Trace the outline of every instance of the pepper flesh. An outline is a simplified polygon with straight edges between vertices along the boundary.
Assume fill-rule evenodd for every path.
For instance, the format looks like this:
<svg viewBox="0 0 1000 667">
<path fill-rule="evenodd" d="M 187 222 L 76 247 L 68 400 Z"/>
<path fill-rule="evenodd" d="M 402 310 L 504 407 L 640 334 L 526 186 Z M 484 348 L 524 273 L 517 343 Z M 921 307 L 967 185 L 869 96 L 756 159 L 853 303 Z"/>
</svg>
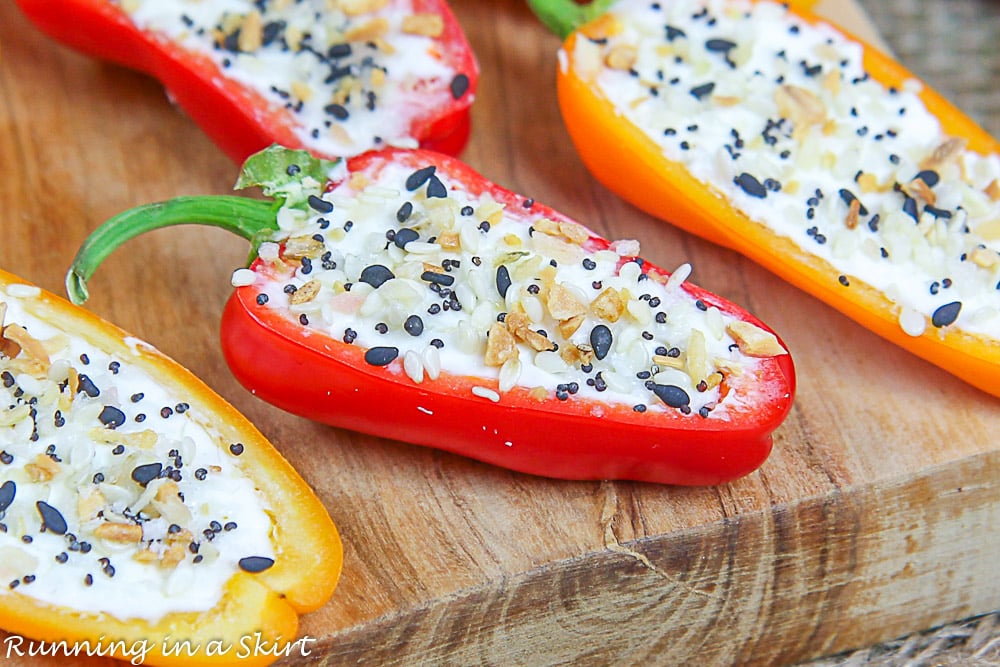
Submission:
<svg viewBox="0 0 1000 667">
<path fill-rule="evenodd" d="M 676 410 L 639 413 L 629 404 L 603 402 L 581 398 L 561 402 L 551 392 L 540 398 L 527 387 L 516 386 L 495 402 L 475 395 L 476 389 L 493 381 L 443 370 L 435 381 L 416 384 L 405 376 L 398 361 L 381 368 L 365 362 L 365 349 L 304 326 L 296 318 L 266 305 L 252 286 L 239 286 L 227 303 L 222 320 L 222 349 L 237 379 L 260 398 L 290 412 L 324 423 L 449 451 L 514 470 L 551 477 L 574 479 L 631 479 L 683 485 L 718 484 L 748 474 L 762 464 L 772 448 L 772 434 L 791 410 L 795 384 L 791 355 L 784 353 L 762 359 L 753 369 L 729 378 L 725 390 L 739 398 L 729 403 L 724 417 L 685 415 Z M 238 225 L 223 222 L 224 215 L 207 214 L 211 206 L 194 198 L 181 203 L 186 208 L 173 216 L 168 203 L 106 222 L 82 248 L 67 279 L 68 290 L 76 299 L 85 298 L 85 280 L 112 247 L 148 228 L 190 222 L 221 224 L 255 242 L 277 227 L 275 207 L 267 202 L 246 200 L 259 211 L 242 210 Z M 347 169 L 328 188 L 359 175 L 377 183 L 381 170 L 399 164 L 415 171 L 433 166 L 451 185 L 475 195 L 487 193 L 514 215 L 558 221 L 573 222 L 555 211 L 494 185 L 460 162 L 431 152 L 394 150 L 369 153 L 347 161 Z M 768 331 L 760 321 L 733 304 L 685 282 L 681 285 L 688 295 L 729 316 Z M 642 270 L 650 279 L 665 280 L 669 274 L 645 261 Z M 591 234 L 587 245 L 605 249 L 609 242 Z M 268 261 L 256 259 L 251 268 L 262 273 L 269 271 Z M 215 200 L 228 210 L 234 198 Z M 272 166 L 272 174 L 281 172 L 281 164 Z M 261 351 L 266 351 L 267 364 L 261 364 Z M 297 174 L 312 171 L 297 165 Z"/>
<path fill-rule="evenodd" d="M 250 155 L 274 143 L 296 148 L 311 149 L 295 130 L 295 115 L 286 105 L 267 100 L 262 93 L 230 76 L 206 55 L 188 50 L 165 36 L 138 28 L 124 9 L 109 0 L 73 0 L 55 3 L 44 0 L 17 0 L 17 4 L 28 19 L 54 39 L 83 53 L 147 73 L 161 82 L 174 102 L 236 163 L 241 163 Z M 406 83 L 412 88 L 393 110 L 394 117 L 410 120 L 407 135 L 396 139 L 417 141 L 422 147 L 456 155 L 464 148 L 471 130 L 470 107 L 475 95 L 479 71 L 475 57 L 456 18 L 445 0 L 391 0 L 393 6 L 412 6 L 414 13 L 440 16 L 441 32 L 435 39 L 437 57 L 464 77 L 463 85 L 452 92 L 447 102 L 430 107 L 419 99 L 426 96 L 429 89 L 448 88 L 450 83 L 430 80 Z M 378 146 L 359 145 L 349 154 L 356 154 Z M 345 152 L 327 157 L 341 157 Z"/>
<path fill-rule="evenodd" d="M 224 642 L 232 649 L 258 631 L 265 642 L 293 642 L 298 628 L 298 615 L 320 608 L 332 594 L 342 567 L 342 547 L 335 525 L 311 488 L 252 424 L 206 385 L 175 362 L 90 313 L 0 270 L 0 302 L 8 289 L 31 290 L 32 296 L 18 296 L 34 315 L 72 337 L 85 340 L 87 344 L 147 373 L 160 385 L 188 400 L 191 410 L 210 416 L 221 441 L 243 443 L 240 467 L 270 505 L 281 526 L 272 536 L 277 556 L 272 567 L 256 574 L 239 571 L 226 583 L 221 600 L 208 612 L 170 612 L 155 622 L 138 619 L 123 620 L 104 613 L 79 611 L 69 599 L 64 607 L 47 604 L 15 589 L 0 591 L 0 628 L 34 640 L 101 647 L 128 661 L 144 646 L 144 664 L 267 664 L 277 659 L 271 654 L 244 655 L 236 659 L 236 649 L 213 655 L 206 649 L 210 641 Z M 162 651 L 186 641 L 199 650 L 167 656 Z"/>
<path fill-rule="evenodd" d="M 670 160 L 645 132 L 620 114 L 619 101 L 610 99 L 578 71 L 574 57 L 578 41 L 601 36 L 612 2 L 601 2 L 586 18 L 590 23 L 580 24 L 577 12 L 560 1 L 535 0 L 531 3 L 542 19 L 552 14 L 562 17 L 562 22 L 545 20 L 554 31 L 565 33 L 569 24 L 575 27 L 562 46 L 557 79 L 558 98 L 565 125 L 583 162 L 599 182 L 642 210 L 715 243 L 740 252 L 806 292 L 812 294 L 875 333 L 992 395 L 1000 396 L 1000 346 L 995 336 L 966 332 L 956 327 L 927 327 L 922 335 L 910 335 L 901 327 L 899 306 L 860 277 L 851 277 L 849 290 L 845 289 L 839 272 L 827 261 L 737 209 L 727 198 L 695 177 L 680 161 Z M 918 94 L 925 107 L 937 118 L 945 135 L 965 141 L 967 150 L 983 155 L 1000 155 L 1000 143 L 930 87 L 923 85 Z M 862 46 L 864 71 L 887 88 L 902 88 L 917 78 L 894 59 L 840 29 L 848 39 Z M 808 3 L 792 3 L 788 12 L 811 24 L 827 23 L 807 10 Z"/>
</svg>

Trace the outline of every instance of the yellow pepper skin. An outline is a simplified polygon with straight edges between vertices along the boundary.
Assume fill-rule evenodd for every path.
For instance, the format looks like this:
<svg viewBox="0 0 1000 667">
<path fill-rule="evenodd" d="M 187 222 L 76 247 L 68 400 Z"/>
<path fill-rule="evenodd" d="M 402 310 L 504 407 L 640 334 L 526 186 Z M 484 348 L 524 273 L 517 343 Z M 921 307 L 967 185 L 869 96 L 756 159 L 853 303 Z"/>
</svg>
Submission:
<svg viewBox="0 0 1000 667">
<path fill-rule="evenodd" d="M 33 316 L 128 365 L 139 368 L 174 395 L 184 396 L 191 410 L 208 417 L 221 442 L 245 444 L 238 464 L 275 516 L 271 538 L 275 551 L 274 566 L 254 574 L 238 569 L 225 585 L 223 596 L 214 608 L 204 612 L 169 612 L 155 623 L 140 619 L 121 620 L 108 614 L 76 610 L 69 599 L 64 607 L 46 604 L 4 583 L 0 595 L 0 629 L 27 642 L 72 646 L 87 644 L 107 650 L 115 645 L 114 657 L 154 665 L 265 665 L 278 659 L 268 652 L 296 642 L 299 615 L 320 608 L 332 595 L 342 567 L 342 545 L 334 523 L 313 490 L 261 433 L 241 414 L 194 375 L 148 345 L 141 344 L 110 323 L 44 290 L 23 297 L 24 290 L 35 292 L 32 285 L 0 269 L 0 302 L 10 299 L 9 288 L 14 284 L 18 299 Z M 163 649 L 187 644 L 194 649 L 165 657 Z"/>
<path fill-rule="evenodd" d="M 562 45 L 557 78 L 558 100 L 565 125 L 584 164 L 599 182 L 640 209 L 710 241 L 739 252 L 831 306 L 877 334 L 984 391 L 1000 397 L 1000 341 L 993 337 L 971 334 L 952 327 L 928 327 L 922 335 L 912 336 L 901 330 L 898 308 L 881 292 L 852 276 L 850 291 L 838 282 L 838 271 L 825 261 L 735 209 L 723 195 L 692 176 L 683 164 L 669 159 L 642 130 L 627 120 L 595 84 L 581 76 L 574 63 L 577 40 L 604 37 L 608 15 L 602 15 L 570 33 Z M 1000 143 L 934 90 L 924 85 L 918 97 L 937 119 L 946 135 L 964 140 L 968 150 L 984 155 L 1000 153 Z M 886 54 L 841 30 L 844 35 L 863 46 L 865 69 L 873 79 L 890 88 L 918 78 Z M 827 22 L 812 14 L 799 2 L 790 5 L 790 11 L 810 23 Z"/>
</svg>

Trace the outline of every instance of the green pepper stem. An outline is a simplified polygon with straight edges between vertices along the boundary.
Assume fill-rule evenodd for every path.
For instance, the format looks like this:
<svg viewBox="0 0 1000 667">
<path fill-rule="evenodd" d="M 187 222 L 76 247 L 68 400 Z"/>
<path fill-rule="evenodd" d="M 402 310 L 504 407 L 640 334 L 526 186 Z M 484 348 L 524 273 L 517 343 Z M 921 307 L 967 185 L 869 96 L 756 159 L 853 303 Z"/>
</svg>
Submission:
<svg viewBox="0 0 1000 667">
<path fill-rule="evenodd" d="M 109 219 L 92 232 L 81 246 L 66 276 L 65 286 L 68 297 L 75 304 L 83 304 L 89 296 L 86 283 L 103 261 L 116 249 L 129 240 L 146 232 L 165 227 L 183 224 L 202 224 L 226 229 L 251 242 L 250 261 L 254 259 L 260 244 L 269 233 L 278 229 L 276 213 L 278 206 L 274 201 L 229 195 L 180 197 L 131 209 Z"/>
<path fill-rule="evenodd" d="M 573 31 L 606 13 L 615 0 L 589 0 L 581 3 L 575 0 L 528 0 L 528 4 L 532 10 L 547 28 L 564 40 Z"/>
</svg>

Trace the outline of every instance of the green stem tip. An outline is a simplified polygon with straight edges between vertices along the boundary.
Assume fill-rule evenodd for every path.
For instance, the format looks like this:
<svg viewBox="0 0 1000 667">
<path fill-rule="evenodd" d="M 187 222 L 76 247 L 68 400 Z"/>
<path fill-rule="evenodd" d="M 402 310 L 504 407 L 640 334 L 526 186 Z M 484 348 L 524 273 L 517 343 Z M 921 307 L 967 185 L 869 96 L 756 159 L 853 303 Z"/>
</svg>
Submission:
<svg viewBox="0 0 1000 667">
<path fill-rule="evenodd" d="M 252 243 L 251 261 L 255 257 L 260 244 L 270 232 L 277 231 L 276 202 L 232 195 L 180 197 L 131 209 L 113 217 L 103 223 L 89 235 L 80 248 L 66 276 L 65 287 L 70 301 L 78 305 L 83 303 L 88 299 L 87 281 L 106 258 L 116 249 L 129 240 L 149 231 L 165 227 L 183 224 L 201 224 L 227 229 Z"/>
<path fill-rule="evenodd" d="M 528 5 L 543 24 L 551 31 L 563 39 L 578 28 L 598 18 L 606 12 L 615 0 L 589 0 L 578 2 L 574 0 L 528 0 Z"/>
</svg>

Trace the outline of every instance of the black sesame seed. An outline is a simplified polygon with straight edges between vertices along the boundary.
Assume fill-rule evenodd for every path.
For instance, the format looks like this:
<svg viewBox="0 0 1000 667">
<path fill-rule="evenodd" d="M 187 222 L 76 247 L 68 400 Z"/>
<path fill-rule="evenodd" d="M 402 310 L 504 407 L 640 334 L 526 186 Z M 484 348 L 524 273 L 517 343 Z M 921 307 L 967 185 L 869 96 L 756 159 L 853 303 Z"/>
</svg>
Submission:
<svg viewBox="0 0 1000 667">
<path fill-rule="evenodd" d="M 734 179 L 735 184 L 739 186 L 745 193 L 753 197 L 764 198 L 767 196 L 767 189 L 752 175 L 744 171 Z"/>
<path fill-rule="evenodd" d="M 389 328 L 387 324 L 383 322 L 379 322 L 374 327 L 375 331 L 381 334 L 387 334 Z"/>
<path fill-rule="evenodd" d="M 116 407 L 108 405 L 104 407 L 98 417 L 100 422 L 110 429 L 114 429 L 123 424 L 127 420 L 123 411 Z"/>
<path fill-rule="evenodd" d="M 84 374 L 79 374 L 78 379 L 78 391 L 83 393 L 92 398 L 96 397 L 100 395 L 100 391 L 98 388 L 88 376 Z"/>
<path fill-rule="evenodd" d="M 165 419 L 170 417 L 173 413 L 173 409 L 168 406 L 163 406 L 160 411 L 160 416 Z"/>
<path fill-rule="evenodd" d="M 701 100 L 710 95 L 713 91 L 715 86 L 715 82 L 706 82 L 708 83 L 701 84 L 690 89 L 690 94 L 698 100 Z"/>
<path fill-rule="evenodd" d="M 458 73 L 452 80 L 449 85 L 449 88 L 453 98 L 456 100 L 460 99 L 469 89 L 470 85 L 470 79 L 465 73 Z"/>
<path fill-rule="evenodd" d="M 395 233 L 392 240 L 396 246 L 403 249 L 408 243 L 419 240 L 419 233 L 412 229 L 404 228 Z"/>
<path fill-rule="evenodd" d="M 859 213 L 862 215 L 868 215 L 868 210 L 857 198 L 850 190 L 842 188 L 839 192 L 841 198 L 849 208 L 853 201 L 858 201 L 859 207 Z"/>
<path fill-rule="evenodd" d="M 118 444 L 113 448 L 112 453 L 115 455 L 120 455 L 124 453 L 125 449 L 124 445 L 120 444 Z"/>
<path fill-rule="evenodd" d="M 611 331 L 606 325 L 600 324 L 593 328 L 590 334 L 590 342 L 595 354 L 595 357 L 599 360 L 604 359 L 610 351 L 613 340 L 613 336 Z"/>
<path fill-rule="evenodd" d="M 706 40 L 705 46 L 708 51 L 726 53 L 736 47 L 736 43 L 729 40 L 717 38 Z"/>
<path fill-rule="evenodd" d="M 200 481 L 202 481 L 207 478 L 208 473 L 207 469 L 203 468 L 198 468 L 195 472 L 195 478 Z"/>
<path fill-rule="evenodd" d="M 414 191 L 426 183 L 434 174 L 437 166 L 431 165 L 417 170 L 408 176 L 405 183 L 405 186 L 408 191 Z"/>
<path fill-rule="evenodd" d="M 377 288 L 387 281 L 395 277 L 391 270 L 386 266 L 378 264 L 374 264 L 367 267 L 362 271 L 359 280 L 370 285 L 375 288 Z"/>
<path fill-rule="evenodd" d="M 690 398 L 686 391 L 680 387 L 673 385 L 654 384 L 653 393 L 668 406 L 676 408 L 681 408 L 690 404 Z"/>
<path fill-rule="evenodd" d="M 61 552 L 55 556 L 55 560 L 60 563 L 65 563 L 69 560 L 69 555 L 65 552 Z"/>
<path fill-rule="evenodd" d="M 432 271 L 424 271 L 421 275 L 421 279 L 436 285 L 446 286 L 451 286 L 454 282 L 454 276 L 443 274 Z"/>
<path fill-rule="evenodd" d="M 347 108 L 340 104 L 333 103 L 335 104 L 330 104 L 324 107 L 324 111 L 338 120 L 346 120 L 349 116 L 349 112 Z"/>
<path fill-rule="evenodd" d="M 665 28 L 665 36 L 668 42 L 671 42 L 679 38 L 686 37 L 686 33 L 681 29 L 673 26 L 667 25 Z"/>
<path fill-rule="evenodd" d="M 0 452 L 0 463 L 7 465 L 11 464 L 13 461 L 13 455 L 4 450 Z"/>
<path fill-rule="evenodd" d="M 321 197 L 314 194 L 310 194 L 307 201 L 310 207 L 311 208 L 319 213 L 324 214 L 332 212 L 335 206 L 330 202 L 323 199 Z"/>
<path fill-rule="evenodd" d="M 144 393 L 140 392 L 138 392 L 131 395 L 130 399 L 132 403 L 137 403 L 143 399 L 144 397 Z"/>
<path fill-rule="evenodd" d="M 432 175 L 429 180 L 426 192 L 426 196 L 429 198 L 447 198 L 448 194 L 448 190 L 441 180 L 436 175 Z"/>
<path fill-rule="evenodd" d="M 36 501 L 36 507 L 42 519 L 42 529 L 60 535 L 64 535 L 68 527 L 63 515 L 54 507 L 43 501 Z"/>
<path fill-rule="evenodd" d="M 256 303 L 261 306 L 267 303 L 269 299 L 267 295 L 262 293 L 256 297 Z"/>
<path fill-rule="evenodd" d="M 12 503 L 16 494 L 16 485 L 14 481 L 9 480 L 0 485 L 0 516 Z"/>
<path fill-rule="evenodd" d="M 419 316 L 414 314 L 409 316 L 404 323 L 404 330 L 410 335 L 415 337 L 419 336 L 423 333 L 424 327 L 423 321 Z"/>
<path fill-rule="evenodd" d="M 412 203 L 407 201 L 403 203 L 397 211 L 396 216 L 397 221 L 401 223 L 405 222 L 409 218 L 413 211 L 413 207 Z"/>
<path fill-rule="evenodd" d="M 398 357 L 399 351 L 397 347 L 375 347 L 368 349 L 365 353 L 364 358 L 367 363 L 374 366 L 384 366 L 389 364 Z"/>
<path fill-rule="evenodd" d="M 236 442 L 238 443 L 232 443 L 229 447 L 229 451 L 235 456 L 239 456 L 245 451 L 245 447 L 242 443 Z"/>
<path fill-rule="evenodd" d="M 838 276 L 838 281 L 841 285 L 846 287 L 850 286 L 850 282 L 848 278 L 844 275 L 842 274 Z"/>
<path fill-rule="evenodd" d="M 274 560 L 270 558 L 259 556 L 242 557 L 239 561 L 239 567 L 244 571 L 250 573 L 258 573 L 266 570 L 274 565 Z"/>
<path fill-rule="evenodd" d="M 959 315 L 962 305 L 961 301 L 955 301 L 941 306 L 936 309 L 932 316 L 932 324 L 939 328 L 947 326 L 955 322 Z"/>
<path fill-rule="evenodd" d="M 145 464 L 135 467 L 131 473 L 131 477 L 135 482 L 144 487 L 150 482 L 159 477 L 163 469 L 162 463 L 154 462 L 153 463 Z"/>
</svg>

